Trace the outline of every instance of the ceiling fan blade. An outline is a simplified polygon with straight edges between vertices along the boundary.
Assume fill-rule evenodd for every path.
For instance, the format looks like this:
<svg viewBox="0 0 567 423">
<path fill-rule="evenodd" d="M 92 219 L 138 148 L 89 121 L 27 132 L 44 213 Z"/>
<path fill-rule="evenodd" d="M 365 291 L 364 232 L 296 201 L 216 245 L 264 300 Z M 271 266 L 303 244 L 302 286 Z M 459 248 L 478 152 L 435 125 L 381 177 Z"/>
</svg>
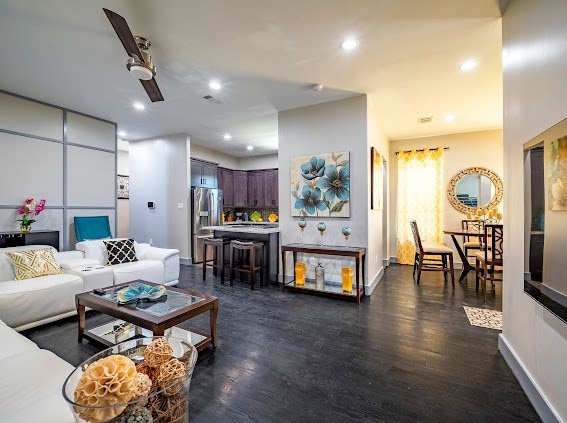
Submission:
<svg viewBox="0 0 567 423">
<path fill-rule="evenodd" d="M 143 86 L 152 102 L 164 101 L 164 99 L 158 86 L 157 83 L 153 77 L 151 80 L 140 80 Z"/>
<path fill-rule="evenodd" d="M 113 27 L 118 37 L 122 43 L 125 49 L 129 56 L 136 56 L 141 62 L 145 63 L 144 59 L 141 53 L 133 35 L 125 19 L 121 16 L 114 12 L 104 8 L 102 8 Z"/>
</svg>

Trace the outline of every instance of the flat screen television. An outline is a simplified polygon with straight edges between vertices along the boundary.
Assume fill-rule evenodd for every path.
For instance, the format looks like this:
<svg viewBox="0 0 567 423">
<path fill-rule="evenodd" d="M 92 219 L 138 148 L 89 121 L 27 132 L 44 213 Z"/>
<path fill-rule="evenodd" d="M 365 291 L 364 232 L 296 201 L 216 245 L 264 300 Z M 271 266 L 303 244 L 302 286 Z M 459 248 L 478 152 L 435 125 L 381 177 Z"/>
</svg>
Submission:
<svg viewBox="0 0 567 423">
<path fill-rule="evenodd" d="M 524 146 L 524 212 L 525 256 L 524 291 L 567 324 L 567 118 L 528 142 Z"/>
</svg>

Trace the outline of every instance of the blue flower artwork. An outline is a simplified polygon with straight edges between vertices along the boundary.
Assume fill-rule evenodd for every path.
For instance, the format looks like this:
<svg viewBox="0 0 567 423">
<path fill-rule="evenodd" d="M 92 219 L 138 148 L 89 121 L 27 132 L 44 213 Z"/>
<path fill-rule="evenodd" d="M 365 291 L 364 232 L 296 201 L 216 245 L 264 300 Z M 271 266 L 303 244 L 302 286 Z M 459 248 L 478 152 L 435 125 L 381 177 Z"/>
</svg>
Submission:
<svg viewBox="0 0 567 423">
<path fill-rule="evenodd" d="M 340 152 L 336 153 L 324 153 L 315 155 L 294 157 L 291 161 L 291 210 L 292 216 L 303 216 L 346 217 L 350 217 L 350 167 L 349 152 Z"/>
</svg>

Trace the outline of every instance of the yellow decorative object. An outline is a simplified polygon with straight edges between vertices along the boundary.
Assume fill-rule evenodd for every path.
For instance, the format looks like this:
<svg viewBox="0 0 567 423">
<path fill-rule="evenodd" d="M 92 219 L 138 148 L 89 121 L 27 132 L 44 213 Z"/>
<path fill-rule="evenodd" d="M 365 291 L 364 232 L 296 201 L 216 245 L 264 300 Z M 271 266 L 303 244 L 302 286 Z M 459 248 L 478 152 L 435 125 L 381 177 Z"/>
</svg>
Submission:
<svg viewBox="0 0 567 423">
<path fill-rule="evenodd" d="M 137 373 L 134 362 L 127 357 L 119 355 L 112 355 L 101 359 L 89 365 L 79 380 L 74 393 L 74 401 L 78 404 L 95 408 L 74 407 L 81 418 L 89 422 L 95 423 L 108 421 L 119 415 L 126 407 L 126 403 L 132 399 L 137 387 L 136 378 Z"/>
<path fill-rule="evenodd" d="M 422 238 L 430 242 L 442 242 L 443 238 L 442 218 L 443 192 L 443 148 L 439 149 L 407 152 L 401 151 L 398 155 L 398 190 L 397 203 L 398 207 L 397 220 L 397 250 L 398 264 L 413 264 L 415 257 L 415 245 L 409 221 L 414 220 L 418 222 Z"/>
<path fill-rule="evenodd" d="M 342 268 L 342 283 L 343 291 L 346 292 L 350 292 L 352 291 L 353 281 L 353 269 L 351 268 Z"/>
<path fill-rule="evenodd" d="M 169 360 L 173 354 L 173 350 L 166 340 L 163 338 L 157 338 L 152 341 L 146 348 L 144 352 L 144 356 L 146 363 L 151 366 L 158 367 Z"/>
<path fill-rule="evenodd" d="M 5 253 L 9 258 L 14 266 L 15 272 L 15 280 L 21 280 L 43 276 L 54 275 L 63 273 L 60 268 L 56 263 L 50 248 L 44 248 L 46 249 L 7 252 Z"/>
<path fill-rule="evenodd" d="M 256 222 L 260 221 L 261 217 L 261 213 L 257 212 L 259 211 L 255 211 L 251 213 L 250 218 L 251 221 Z"/>
<path fill-rule="evenodd" d="M 305 278 L 306 268 L 305 263 L 301 262 L 297 262 L 296 264 L 295 262 L 295 284 L 298 285 L 304 285 L 305 283 Z"/>
<path fill-rule="evenodd" d="M 502 220 L 503 218 L 503 213 L 497 213 L 497 218 L 498 220 Z"/>
<path fill-rule="evenodd" d="M 186 377 L 186 372 L 187 368 L 185 364 L 177 359 L 173 358 L 161 366 L 158 378 L 158 383 L 161 388 L 167 388 L 164 393 L 167 395 L 175 395 L 182 389 L 183 383 Z"/>
<path fill-rule="evenodd" d="M 268 220 L 273 223 L 274 221 L 275 223 L 278 219 L 278 215 L 274 213 L 272 213 L 268 216 Z"/>
</svg>

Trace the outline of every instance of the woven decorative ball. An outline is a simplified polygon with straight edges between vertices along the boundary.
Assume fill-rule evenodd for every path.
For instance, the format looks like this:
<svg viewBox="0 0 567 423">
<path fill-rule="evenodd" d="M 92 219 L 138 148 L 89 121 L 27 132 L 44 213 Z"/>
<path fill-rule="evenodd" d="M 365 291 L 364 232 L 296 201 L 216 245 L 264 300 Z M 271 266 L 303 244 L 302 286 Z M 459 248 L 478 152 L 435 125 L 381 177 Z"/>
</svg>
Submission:
<svg viewBox="0 0 567 423">
<path fill-rule="evenodd" d="M 136 364 L 136 369 L 138 373 L 142 373 L 148 376 L 150 380 L 154 386 L 157 385 L 157 380 L 159 375 L 159 371 L 160 369 L 161 368 L 152 366 L 147 363 L 143 362 L 144 363 L 140 363 Z"/>
<path fill-rule="evenodd" d="M 157 367 L 166 362 L 170 359 L 173 353 L 173 349 L 164 338 L 157 338 L 152 341 L 146 348 L 144 352 L 144 356 L 146 363 L 152 366 Z"/>
<path fill-rule="evenodd" d="M 178 393 L 183 388 L 183 383 L 186 379 L 186 374 L 187 368 L 185 364 L 177 359 L 174 358 L 161 366 L 158 378 L 158 383 L 161 388 L 166 388 L 164 392 L 165 395 L 173 395 Z"/>
</svg>

